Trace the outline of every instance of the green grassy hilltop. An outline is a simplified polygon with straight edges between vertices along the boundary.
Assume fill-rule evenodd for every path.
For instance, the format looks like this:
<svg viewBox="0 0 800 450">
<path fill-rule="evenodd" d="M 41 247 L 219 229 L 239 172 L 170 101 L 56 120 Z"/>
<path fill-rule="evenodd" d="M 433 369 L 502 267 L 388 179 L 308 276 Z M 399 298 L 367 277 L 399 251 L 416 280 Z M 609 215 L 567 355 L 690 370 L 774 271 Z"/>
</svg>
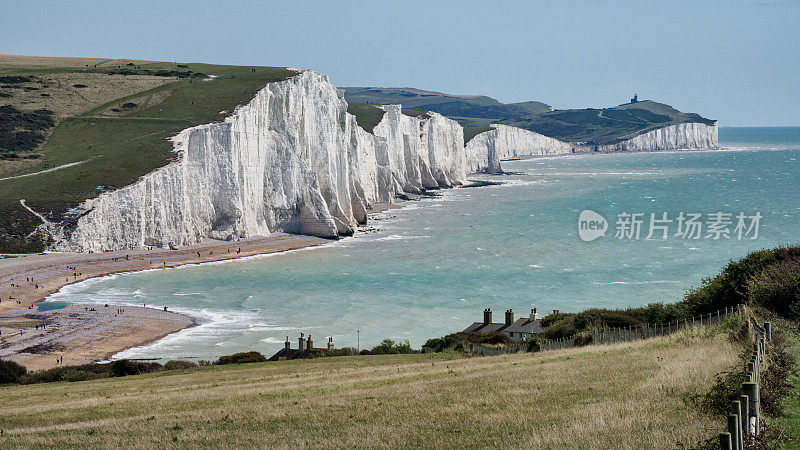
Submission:
<svg viewBox="0 0 800 450">
<path fill-rule="evenodd" d="M 656 129 L 681 123 L 695 122 L 712 125 L 717 121 L 704 118 L 694 113 L 683 113 L 668 105 L 648 100 L 608 108 L 598 109 L 591 108 L 586 109 L 558 110 L 506 119 L 502 123 L 523 128 L 561 140 L 571 142 L 586 142 L 596 144 L 613 144 Z"/>
<path fill-rule="evenodd" d="M 67 210 L 106 190 L 118 189 L 174 159 L 172 144 L 166 139 L 189 127 L 222 120 L 238 105 L 244 104 L 267 83 L 286 79 L 296 73 L 286 68 L 229 66 L 206 64 L 72 58 L 46 58 L 10 56 L 0 56 L 0 252 L 35 251 L 42 249 L 44 242 L 27 236 L 42 222 L 20 205 L 20 199 L 25 199 L 28 206 L 53 221 L 62 221 Z M 37 175 L 21 176 L 51 170 Z"/>
</svg>

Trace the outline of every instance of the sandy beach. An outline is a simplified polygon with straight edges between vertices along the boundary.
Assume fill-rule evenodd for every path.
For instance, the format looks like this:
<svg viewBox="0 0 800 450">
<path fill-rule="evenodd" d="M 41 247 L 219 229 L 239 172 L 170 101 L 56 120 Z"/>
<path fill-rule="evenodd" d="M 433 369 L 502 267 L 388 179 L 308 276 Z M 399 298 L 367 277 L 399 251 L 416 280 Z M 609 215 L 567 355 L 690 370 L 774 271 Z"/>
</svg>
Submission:
<svg viewBox="0 0 800 450">
<path fill-rule="evenodd" d="M 175 250 L 163 249 L 142 249 L 97 253 L 55 253 L 24 255 L 0 258 L 0 358 L 15 360 L 30 370 L 41 370 L 56 367 L 56 356 L 63 356 L 64 365 L 77 365 L 105 359 L 125 349 L 146 344 L 193 325 L 193 318 L 163 310 L 163 305 L 154 305 L 154 308 L 126 307 L 124 313 L 118 312 L 116 306 L 88 305 L 73 305 L 60 309 L 40 312 L 36 304 L 66 285 L 104 275 L 232 259 L 255 255 L 279 252 L 319 245 L 331 241 L 317 237 L 275 233 L 267 237 L 256 237 L 229 242 L 212 240 Z"/>
</svg>

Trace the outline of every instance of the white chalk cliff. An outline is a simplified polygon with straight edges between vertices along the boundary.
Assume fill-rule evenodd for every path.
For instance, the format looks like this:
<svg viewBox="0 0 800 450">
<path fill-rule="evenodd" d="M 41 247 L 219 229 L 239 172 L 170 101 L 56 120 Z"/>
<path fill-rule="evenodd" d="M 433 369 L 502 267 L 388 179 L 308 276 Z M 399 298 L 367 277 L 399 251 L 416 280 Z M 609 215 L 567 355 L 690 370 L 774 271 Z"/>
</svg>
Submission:
<svg viewBox="0 0 800 450">
<path fill-rule="evenodd" d="M 457 122 L 432 112 L 416 118 L 403 114 L 399 105 L 382 106 L 386 113 L 370 134 L 356 124 L 356 117 L 346 112 L 347 104 L 325 75 L 303 70 L 287 80 L 267 84 L 249 103 L 240 107 L 222 122 L 187 128 L 172 139 L 179 159 L 140 178 L 136 183 L 87 201 L 71 213 L 80 218 L 69 227 L 48 223 L 41 225 L 54 237 L 53 249 L 68 251 L 101 251 L 150 246 L 189 245 L 206 238 L 225 239 L 262 235 L 280 231 L 334 238 L 352 234 L 357 224 L 365 222 L 369 205 L 379 202 L 393 202 L 398 196 L 465 183 L 467 172 L 500 171 L 500 160 L 520 157 L 563 154 L 576 151 L 574 145 L 522 129 L 501 125 L 476 136 L 464 147 L 463 130 Z M 716 127 L 682 124 L 642 135 L 603 151 L 716 147 Z"/>
<path fill-rule="evenodd" d="M 718 128 L 716 124 L 712 125 L 692 122 L 693 123 L 682 123 L 658 129 L 638 135 L 630 139 L 618 143 L 598 146 L 597 151 L 609 152 L 614 151 L 644 151 L 712 149 L 718 147 Z"/>
<path fill-rule="evenodd" d="M 434 113 L 422 119 L 402 115 L 399 106 L 387 106 L 385 115 L 372 134 L 357 126 L 355 117 L 346 112 L 347 105 L 326 76 L 310 71 L 304 71 L 284 81 L 270 83 L 223 122 L 198 126 L 184 130 L 172 139 L 180 159 L 140 178 L 136 183 L 86 202 L 74 213 L 82 215 L 74 228 L 67 230 L 50 226 L 57 250 L 98 251 L 146 246 L 187 245 L 206 237 L 220 239 L 269 234 L 276 230 L 327 237 L 336 237 L 351 234 L 357 224 L 365 222 L 368 205 L 375 202 L 390 202 L 401 193 L 417 193 L 426 188 L 451 186 L 465 182 L 466 170 L 462 129 L 456 122 Z"/>
<path fill-rule="evenodd" d="M 481 133 L 472 138 L 466 145 L 467 165 L 469 171 L 475 172 L 483 170 L 490 172 L 502 172 L 500 161 L 510 159 L 534 156 L 557 155 L 571 153 L 575 150 L 572 144 L 565 142 L 530 131 L 516 127 L 498 124 L 493 126 L 493 130 Z"/>
</svg>

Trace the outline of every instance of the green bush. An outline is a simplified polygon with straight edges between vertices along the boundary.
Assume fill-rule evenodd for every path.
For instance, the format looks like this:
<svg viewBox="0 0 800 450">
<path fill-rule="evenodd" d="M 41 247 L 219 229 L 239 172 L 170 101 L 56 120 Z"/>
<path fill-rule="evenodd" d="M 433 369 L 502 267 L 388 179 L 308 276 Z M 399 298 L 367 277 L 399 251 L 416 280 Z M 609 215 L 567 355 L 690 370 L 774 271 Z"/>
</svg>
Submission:
<svg viewBox="0 0 800 450">
<path fill-rule="evenodd" d="M 576 347 L 585 346 L 591 344 L 593 340 L 592 334 L 584 331 L 576 334 L 573 341 L 573 345 Z"/>
<path fill-rule="evenodd" d="M 541 350 L 540 341 L 536 338 L 530 338 L 526 340 L 526 350 L 529 352 L 537 352 Z"/>
<path fill-rule="evenodd" d="M 268 361 L 263 355 L 258 352 L 254 351 L 249 352 L 242 352 L 229 355 L 222 356 L 215 362 L 212 364 L 218 365 L 263 362 Z"/>
<path fill-rule="evenodd" d="M 20 380 L 27 372 L 26 368 L 13 361 L 7 360 L 0 360 L 0 385 L 14 383 L 18 383 Z"/>
<path fill-rule="evenodd" d="M 180 370 L 193 369 L 199 366 L 195 363 L 190 361 L 180 360 L 171 360 L 166 362 L 163 366 L 164 370 Z"/>
<path fill-rule="evenodd" d="M 384 339 L 379 345 L 371 349 L 372 354 L 405 354 L 416 353 L 416 351 L 412 349 L 410 344 L 408 340 L 398 343 L 391 339 Z"/>
<path fill-rule="evenodd" d="M 148 363 L 144 362 L 132 361 L 124 359 L 112 362 L 110 366 L 110 376 L 115 377 L 119 377 L 131 375 L 135 375 L 159 371 L 163 368 L 160 364 L 153 362 Z"/>
<path fill-rule="evenodd" d="M 694 315 L 713 312 L 717 310 L 748 302 L 748 287 L 750 280 L 760 274 L 768 266 L 785 261 L 800 261 L 800 247 L 781 247 L 773 249 L 756 251 L 737 261 L 731 261 L 716 277 L 704 279 L 701 287 L 688 291 L 683 303 L 689 312 Z"/>
<path fill-rule="evenodd" d="M 571 336 L 575 334 L 577 330 L 574 324 L 574 315 L 565 317 L 553 323 L 548 327 L 542 333 L 545 338 L 550 339 L 558 339 Z"/>
<path fill-rule="evenodd" d="M 800 260 L 785 260 L 768 266 L 757 275 L 750 279 L 747 285 L 748 299 L 751 303 L 766 308 L 792 320 L 800 320 Z"/>
</svg>

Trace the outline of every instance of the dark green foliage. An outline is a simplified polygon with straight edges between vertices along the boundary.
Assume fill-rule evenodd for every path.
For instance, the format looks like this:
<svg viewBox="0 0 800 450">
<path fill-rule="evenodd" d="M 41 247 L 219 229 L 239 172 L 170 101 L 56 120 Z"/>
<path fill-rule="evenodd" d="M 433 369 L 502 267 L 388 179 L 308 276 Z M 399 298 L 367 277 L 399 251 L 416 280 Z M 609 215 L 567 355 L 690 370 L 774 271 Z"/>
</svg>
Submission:
<svg viewBox="0 0 800 450">
<path fill-rule="evenodd" d="M 536 338 L 530 338 L 526 340 L 526 348 L 527 352 L 537 352 L 541 350 L 540 341 Z"/>
<path fill-rule="evenodd" d="M 748 299 L 752 304 L 764 307 L 792 320 L 800 320 L 800 259 L 777 262 L 766 267 L 758 274 L 751 278 L 747 286 L 748 290 Z"/>
<path fill-rule="evenodd" d="M 453 349 L 460 345 L 461 341 L 456 334 L 451 334 L 446 336 L 438 338 L 428 339 L 422 347 L 423 352 L 440 352 L 446 350 Z"/>
<path fill-rule="evenodd" d="M 373 131 L 374 127 L 378 125 L 382 119 L 385 113 L 382 109 L 370 104 L 360 103 L 349 103 L 348 105 L 347 112 L 355 116 L 358 126 L 371 133 Z"/>
<path fill-rule="evenodd" d="M 235 353 L 236 354 L 222 356 L 215 362 L 212 364 L 218 365 L 263 362 L 268 361 L 263 355 L 255 351 L 251 351 L 247 352 Z"/>
<path fill-rule="evenodd" d="M 0 76 L 0 83 L 7 84 L 17 84 L 29 82 L 33 81 L 32 77 L 24 76 Z"/>
<path fill-rule="evenodd" d="M 776 330 L 772 334 L 772 339 L 766 346 L 766 368 L 761 373 L 759 391 L 762 411 L 766 414 L 775 417 L 780 416 L 783 412 L 784 399 L 790 394 L 793 386 L 790 380 L 796 372 L 796 361 L 782 333 Z"/>
<path fill-rule="evenodd" d="M 749 300 L 749 291 L 752 279 L 760 275 L 768 266 L 786 261 L 792 261 L 800 263 L 800 247 L 780 247 L 773 249 L 756 251 L 737 261 L 731 261 L 716 277 L 704 279 L 700 287 L 689 291 L 684 299 L 683 304 L 690 314 L 709 313 L 723 308 L 745 303 Z M 776 286 L 768 286 L 759 289 L 759 304 L 769 309 L 788 312 L 787 305 L 760 303 L 769 301 L 764 295 L 768 292 L 777 293 Z M 783 281 L 788 282 L 792 280 L 778 277 L 776 273 L 767 273 L 759 281 L 772 284 Z"/>
<path fill-rule="evenodd" d="M 463 129 L 464 144 L 466 145 L 469 141 L 477 135 L 484 132 L 493 130 L 493 128 L 488 126 L 464 126 Z"/>
<path fill-rule="evenodd" d="M 7 360 L 0 360 L 0 385 L 14 383 L 18 383 L 21 377 L 23 377 L 28 371 L 22 366 L 13 361 Z"/>
<path fill-rule="evenodd" d="M 417 353 L 417 351 L 413 350 L 408 340 L 401 342 L 396 342 L 391 339 L 384 339 L 379 345 L 371 349 L 372 354 L 406 354 Z"/>
<path fill-rule="evenodd" d="M 126 103 L 121 104 L 122 108 L 129 109 L 136 108 L 134 107 L 139 106 L 135 103 L 131 102 L 126 102 Z"/>
<path fill-rule="evenodd" d="M 549 326 L 546 327 L 544 332 L 542 333 L 545 338 L 550 339 L 558 339 L 571 336 L 575 334 L 577 330 L 574 321 L 574 315 L 569 315 L 571 316 L 564 317 L 558 320 L 551 322 Z"/>
<path fill-rule="evenodd" d="M 23 384 L 31 384 L 68 381 L 69 382 L 90 380 L 109 377 L 111 372 L 111 364 L 86 364 L 86 365 L 63 367 L 58 367 L 43 371 L 31 373 L 19 381 Z"/>
<path fill-rule="evenodd" d="M 196 368 L 199 366 L 195 363 L 190 361 L 180 360 L 170 360 L 165 363 L 163 367 L 164 370 L 184 370 Z"/>
<path fill-rule="evenodd" d="M 593 338 L 591 333 L 585 332 L 581 332 L 576 334 L 573 341 L 573 346 L 578 347 L 588 345 L 593 342 Z"/>
<path fill-rule="evenodd" d="M 135 375 L 159 371 L 163 368 L 160 364 L 153 362 L 146 362 L 132 361 L 123 359 L 115 361 L 110 364 L 110 376 L 115 377 L 119 377 L 131 375 Z"/>
<path fill-rule="evenodd" d="M 20 152 L 31 152 L 45 139 L 44 131 L 54 126 L 53 111 L 41 109 L 30 112 L 22 112 L 10 105 L 2 105 L 0 109 L 0 157 L 8 157 Z"/>
<path fill-rule="evenodd" d="M 73 84 L 73 87 L 78 88 L 84 88 L 88 87 L 87 85 L 83 84 Z"/>
</svg>

